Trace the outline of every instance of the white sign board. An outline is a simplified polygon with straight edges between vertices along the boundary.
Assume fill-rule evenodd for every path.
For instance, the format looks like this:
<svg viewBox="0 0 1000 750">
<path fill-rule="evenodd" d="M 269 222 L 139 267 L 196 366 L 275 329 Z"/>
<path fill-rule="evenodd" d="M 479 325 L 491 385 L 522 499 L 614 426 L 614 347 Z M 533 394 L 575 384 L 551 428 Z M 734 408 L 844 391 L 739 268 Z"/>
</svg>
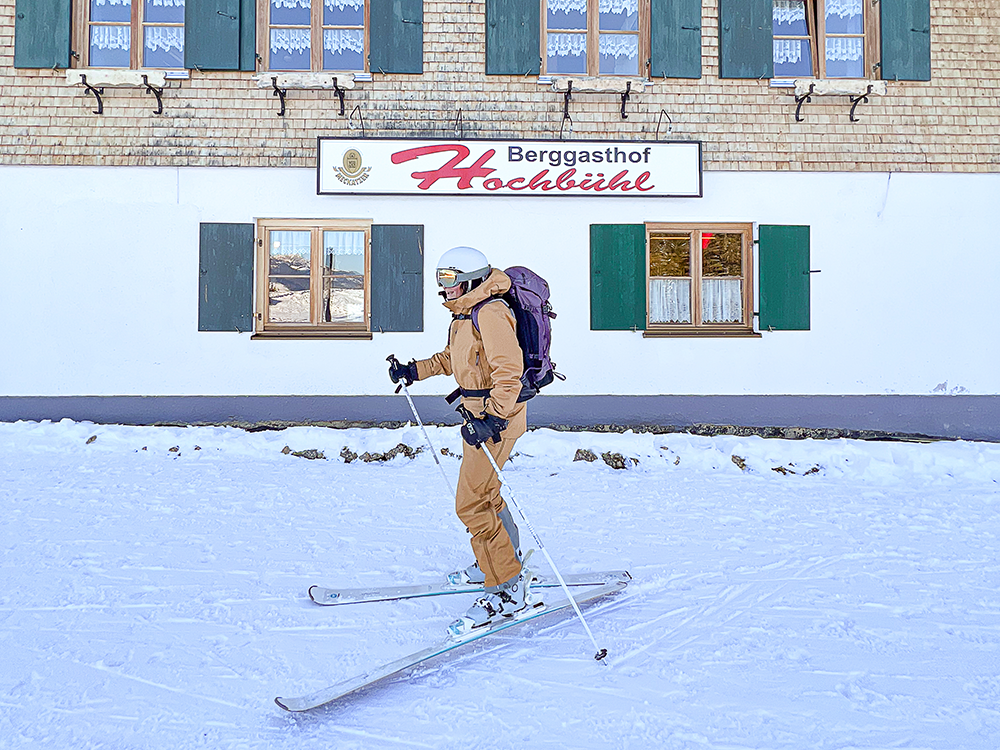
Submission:
<svg viewBox="0 0 1000 750">
<path fill-rule="evenodd" d="M 523 141 L 376 139 L 347 139 L 323 137 L 318 139 L 317 193 L 323 195 L 350 194 L 594 196 L 702 197 L 701 142 Z"/>
</svg>

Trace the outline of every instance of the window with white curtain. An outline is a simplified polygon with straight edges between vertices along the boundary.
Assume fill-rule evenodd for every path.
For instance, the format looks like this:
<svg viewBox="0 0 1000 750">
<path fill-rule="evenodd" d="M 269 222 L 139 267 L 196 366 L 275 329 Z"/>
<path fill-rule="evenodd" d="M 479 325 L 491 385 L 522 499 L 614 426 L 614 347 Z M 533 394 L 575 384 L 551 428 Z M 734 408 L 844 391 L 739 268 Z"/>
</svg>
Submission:
<svg viewBox="0 0 1000 750">
<path fill-rule="evenodd" d="M 647 246 L 647 317 L 649 330 L 667 333 L 697 333 L 744 332 L 752 328 L 752 224 L 648 224 L 646 228 Z"/>
<path fill-rule="evenodd" d="M 361 221 L 276 219 L 258 221 L 258 281 L 256 327 L 258 332 L 316 333 L 322 331 L 368 331 L 370 302 L 370 223 Z"/>
<path fill-rule="evenodd" d="M 878 15 L 867 0 L 773 0 L 774 77 L 867 78 L 874 77 L 877 33 L 874 28 L 878 21 Z"/>
<path fill-rule="evenodd" d="M 182 68 L 184 64 L 184 0 L 90 0 L 86 5 L 84 26 L 86 37 L 85 43 L 81 45 L 86 51 L 84 66 L 114 68 L 152 68 L 163 69 Z"/>
<path fill-rule="evenodd" d="M 542 46 L 543 72 L 549 75 L 645 75 L 645 61 L 648 57 L 648 4 L 643 4 L 644 13 L 640 14 L 640 0 L 544 0 L 545 6 Z"/>
<path fill-rule="evenodd" d="M 367 68 L 367 6 L 364 0 L 267 0 L 266 69 L 277 71 L 328 71 L 363 72 Z"/>
</svg>

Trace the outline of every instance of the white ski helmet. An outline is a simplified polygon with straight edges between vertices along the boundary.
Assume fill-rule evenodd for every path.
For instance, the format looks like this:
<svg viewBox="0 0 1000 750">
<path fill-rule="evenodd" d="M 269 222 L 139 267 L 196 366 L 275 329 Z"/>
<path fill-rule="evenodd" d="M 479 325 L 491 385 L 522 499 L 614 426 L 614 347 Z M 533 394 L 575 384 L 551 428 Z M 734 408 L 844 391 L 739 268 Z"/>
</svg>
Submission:
<svg viewBox="0 0 1000 750">
<path fill-rule="evenodd" d="M 473 248 L 465 246 L 457 246 L 446 251 L 441 257 L 437 266 L 436 277 L 437 283 L 440 287 L 449 288 L 464 282 L 469 282 L 471 288 L 478 281 L 484 280 L 492 270 L 486 257 L 483 253 Z"/>
</svg>

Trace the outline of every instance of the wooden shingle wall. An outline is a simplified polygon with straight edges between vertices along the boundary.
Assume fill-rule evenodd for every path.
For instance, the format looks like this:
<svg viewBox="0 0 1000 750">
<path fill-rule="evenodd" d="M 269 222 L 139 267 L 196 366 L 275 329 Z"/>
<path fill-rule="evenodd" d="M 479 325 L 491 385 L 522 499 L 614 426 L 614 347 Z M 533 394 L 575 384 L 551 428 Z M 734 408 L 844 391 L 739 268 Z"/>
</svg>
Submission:
<svg viewBox="0 0 1000 750">
<path fill-rule="evenodd" d="M 796 122 L 793 91 L 770 86 L 767 80 L 718 79 L 718 0 L 704 0 L 702 79 L 656 79 L 626 104 L 627 120 L 620 117 L 621 97 L 614 93 L 573 93 L 569 107 L 572 123 L 563 121 L 564 95 L 528 76 L 485 76 L 485 1 L 457 2 L 426 0 L 424 7 L 424 71 L 422 75 L 375 75 L 347 91 L 345 117 L 333 90 L 288 90 L 286 116 L 277 116 L 279 102 L 269 89 L 258 88 L 250 72 L 192 72 L 189 80 L 167 82 L 161 115 L 153 114 L 157 101 L 141 87 L 105 88 L 103 115 L 92 114 L 96 101 L 81 85 L 68 85 L 64 71 L 13 68 L 15 0 L 0 0 L 0 164 L 43 165 L 314 166 L 317 136 L 362 135 L 386 136 L 553 139 L 561 134 L 568 139 L 654 139 L 690 139 L 703 140 L 706 170 L 915 171 L 1000 172 L 1000 0 L 931 0 L 931 82 L 888 82 L 887 96 L 872 97 L 857 108 L 858 123 L 849 121 L 850 101 L 846 96 L 815 97 L 801 109 L 805 122 Z"/>
</svg>

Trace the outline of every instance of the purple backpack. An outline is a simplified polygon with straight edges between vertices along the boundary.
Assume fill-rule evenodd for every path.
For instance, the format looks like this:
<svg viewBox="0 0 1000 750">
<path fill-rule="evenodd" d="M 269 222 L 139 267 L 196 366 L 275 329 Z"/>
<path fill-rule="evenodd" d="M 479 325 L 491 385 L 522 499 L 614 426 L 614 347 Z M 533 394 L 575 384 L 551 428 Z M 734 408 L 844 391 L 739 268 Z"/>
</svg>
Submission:
<svg viewBox="0 0 1000 750">
<path fill-rule="evenodd" d="M 514 266 L 504 270 L 512 283 L 511 287 L 504 295 L 490 298 L 476 305 L 471 312 L 473 324 L 478 332 L 478 313 L 482 306 L 498 299 L 504 301 L 513 312 L 516 322 L 517 339 L 523 354 L 523 364 L 522 389 L 517 402 L 523 402 L 535 396 L 541 388 L 551 383 L 557 377 L 563 381 L 566 377 L 555 371 L 555 364 L 550 360 L 551 330 L 551 319 L 556 318 L 556 314 L 549 303 L 549 288 L 546 281 L 528 268 L 520 266 Z"/>
</svg>

